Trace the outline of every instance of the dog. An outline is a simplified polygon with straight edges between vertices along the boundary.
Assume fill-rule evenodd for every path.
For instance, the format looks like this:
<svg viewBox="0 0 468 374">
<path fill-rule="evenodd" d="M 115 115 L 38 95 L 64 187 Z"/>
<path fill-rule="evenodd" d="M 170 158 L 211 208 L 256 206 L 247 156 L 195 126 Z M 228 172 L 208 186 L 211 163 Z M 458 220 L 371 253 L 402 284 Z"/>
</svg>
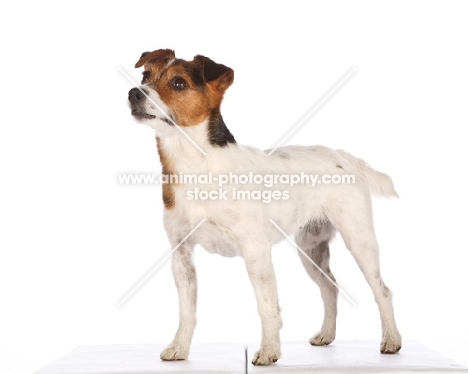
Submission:
<svg viewBox="0 0 468 374">
<path fill-rule="evenodd" d="M 209 252 L 229 257 L 242 256 L 256 297 L 262 329 L 261 345 L 251 361 L 255 365 L 268 365 L 277 361 L 281 355 L 279 332 L 282 326 L 275 276 L 271 260 L 271 247 L 293 233 L 301 260 L 308 274 L 320 289 L 325 311 L 322 329 L 309 340 L 311 345 L 329 345 L 335 338 L 338 290 L 329 266 L 329 243 L 338 231 L 355 259 L 373 292 L 380 313 L 382 328 L 381 353 L 397 353 L 401 347 L 401 337 L 395 322 L 391 291 L 382 280 L 379 261 L 379 249 L 373 226 L 371 196 L 397 197 L 392 181 L 389 176 L 373 169 L 365 162 L 346 152 L 321 146 L 286 146 L 270 152 L 238 144 L 224 122 L 220 109 L 224 93 L 234 80 L 234 70 L 199 54 L 190 61 L 176 58 L 174 50 L 160 49 L 142 54 L 135 67 L 144 67 L 142 85 L 130 90 L 128 96 L 131 112 L 136 121 L 156 129 L 156 140 L 163 176 L 180 176 L 184 174 L 211 175 L 210 181 L 191 185 L 177 181 L 163 184 L 164 225 L 172 249 L 177 247 L 172 256 L 172 270 L 179 297 L 179 326 L 172 343 L 161 352 L 161 360 L 185 360 L 188 356 L 196 322 L 197 284 L 193 253 L 196 243 Z M 229 174 L 246 176 L 254 174 L 261 176 L 302 174 L 322 176 L 323 183 L 282 184 L 277 178 L 271 191 L 270 184 L 251 184 L 247 186 L 234 178 L 227 181 L 223 186 L 225 191 L 219 189 L 219 179 Z M 325 175 L 342 177 L 346 175 L 354 176 L 354 183 L 325 183 Z M 200 187 L 206 192 L 203 196 L 218 197 L 218 199 L 195 198 L 194 191 L 200 192 Z M 249 199 L 234 195 L 242 188 L 251 194 Z"/>
</svg>

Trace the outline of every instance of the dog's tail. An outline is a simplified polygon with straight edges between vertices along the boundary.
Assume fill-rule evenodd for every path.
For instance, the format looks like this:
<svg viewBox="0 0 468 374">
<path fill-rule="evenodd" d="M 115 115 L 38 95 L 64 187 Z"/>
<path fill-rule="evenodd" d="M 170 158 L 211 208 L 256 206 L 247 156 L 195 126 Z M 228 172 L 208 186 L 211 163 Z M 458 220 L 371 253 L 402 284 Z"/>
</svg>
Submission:
<svg viewBox="0 0 468 374">
<path fill-rule="evenodd" d="M 392 197 L 399 197 L 395 189 L 391 178 L 386 174 L 373 169 L 364 160 L 355 157 L 349 153 L 339 149 L 338 152 L 348 163 L 355 174 L 363 180 L 373 195 L 389 198 Z"/>
</svg>

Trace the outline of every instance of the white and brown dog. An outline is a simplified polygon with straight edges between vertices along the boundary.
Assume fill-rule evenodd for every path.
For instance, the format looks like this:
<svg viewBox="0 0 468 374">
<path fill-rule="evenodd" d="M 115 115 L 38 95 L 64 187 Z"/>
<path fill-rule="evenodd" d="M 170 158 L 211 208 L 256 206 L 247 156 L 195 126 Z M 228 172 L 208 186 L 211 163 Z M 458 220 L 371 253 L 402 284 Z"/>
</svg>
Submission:
<svg viewBox="0 0 468 374">
<path fill-rule="evenodd" d="M 372 220 L 371 194 L 388 197 L 397 196 L 391 180 L 387 175 L 372 169 L 363 161 L 343 151 L 337 151 L 321 146 L 290 146 L 279 148 L 269 156 L 265 151 L 247 146 L 239 145 L 224 123 L 220 108 L 224 92 L 233 82 L 234 70 L 198 54 L 192 61 L 178 60 L 172 50 L 164 49 L 143 53 L 135 67 L 144 67 L 142 86 L 129 90 L 129 101 L 133 115 L 138 121 L 156 129 L 156 141 L 164 175 L 198 174 L 224 175 L 229 173 L 266 175 L 295 174 L 306 173 L 310 175 L 355 175 L 355 183 L 280 186 L 287 194 L 278 195 L 270 201 L 233 198 L 231 193 L 242 187 L 231 181 L 223 186 L 230 196 L 212 200 L 187 198 L 195 186 L 181 183 L 163 184 L 164 224 L 172 248 L 183 242 L 173 254 L 172 269 L 179 296 L 180 309 L 179 326 L 173 341 L 161 354 L 162 360 L 182 360 L 187 358 L 196 322 L 197 284 L 193 255 L 194 245 L 199 244 L 209 252 L 227 256 L 242 256 L 256 296 L 262 328 L 261 346 L 251 361 L 256 365 L 269 365 L 281 358 L 279 329 L 282 325 L 278 303 L 276 280 L 271 260 L 271 247 L 285 238 L 282 232 L 295 235 L 302 262 L 308 274 L 319 286 L 324 304 L 325 314 L 321 330 L 310 339 L 310 345 L 329 345 L 335 338 L 338 290 L 332 282 L 334 278 L 329 267 L 329 243 L 337 231 L 341 234 L 372 290 L 379 308 L 382 326 L 381 353 L 397 353 L 401 347 L 401 337 L 395 323 L 391 291 L 385 285 L 380 274 L 379 251 Z M 196 186 L 214 192 L 219 186 L 213 183 Z M 262 194 L 268 187 L 257 184 L 248 188 L 262 189 Z M 203 224 L 184 241 L 187 235 L 204 219 Z"/>
</svg>

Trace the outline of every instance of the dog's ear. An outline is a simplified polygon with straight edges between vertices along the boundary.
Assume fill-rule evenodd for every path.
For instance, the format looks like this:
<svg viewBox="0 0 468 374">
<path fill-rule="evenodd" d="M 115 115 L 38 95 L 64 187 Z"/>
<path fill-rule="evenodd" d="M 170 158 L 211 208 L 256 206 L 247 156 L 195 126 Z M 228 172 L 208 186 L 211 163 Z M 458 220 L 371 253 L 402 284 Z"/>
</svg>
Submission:
<svg viewBox="0 0 468 374">
<path fill-rule="evenodd" d="M 144 52 L 141 56 L 139 60 L 135 65 L 135 68 L 138 68 L 146 64 L 161 63 L 166 63 L 170 60 L 175 58 L 175 54 L 173 50 L 167 49 L 161 49 L 151 52 Z"/>
<path fill-rule="evenodd" d="M 215 85 L 219 90 L 224 91 L 233 83 L 234 77 L 234 71 L 230 68 L 222 64 L 219 64 L 208 58 L 204 56 L 198 55 L 194 57 L 194 61 L 201 67 L 202 75 L 205 83 L 209 83 Z"/>
</svg>

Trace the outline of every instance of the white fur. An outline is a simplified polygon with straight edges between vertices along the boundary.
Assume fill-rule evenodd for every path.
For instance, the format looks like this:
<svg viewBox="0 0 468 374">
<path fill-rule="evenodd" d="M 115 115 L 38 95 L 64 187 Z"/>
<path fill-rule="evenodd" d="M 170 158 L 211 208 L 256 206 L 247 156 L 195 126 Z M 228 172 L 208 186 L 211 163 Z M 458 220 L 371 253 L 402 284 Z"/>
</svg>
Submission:
<svg viewBox="0 0 468 374">
<path fill-rule="evenodd" d="M 274 185 L 271 189 L 288 190 L 289 200 L 272 201 L 268 204 L 256 201 L 234 200 L 212 201 L 186 200 L 187 191 L 196 188 L 207 190 L 218 190 L 218 185 L 174 185 L 175 207 L 164 210 L 164 225 L 172 246 L 177 245 L 201 220 L 207 219 L 174 254 L 172 267 L 180 299 L 180 325 L 173 342 L 160 354 L 163 360 L 183 359 L 187 357 L 196 321 L 196 276 L 191 254 L 196 243 L 210 252 L 226 256 L 243 256 L 258 303 L 258 310 L 262 323 L 262 340 L 260 349 L 253 358 L 253 364 L 268 365 L 280 357 L 279 331 L 281 326 L 274 271 L 271 262 L 271 247 L 285 238 L 271 223 L 270 218 L 288 234 L 295 234 L 298 245 L 332 277 L 328 264 L 328 243 L 338 229 L 372 289 L 381 314 L 383 333 L 381 351 L 392 353 L 398 351 L 401 345 L 401 338 L 394 321 L 391 293 L 380 278 L 378 246 L 373 227 L 370 195 L 397 196 L 390 177 L 372 169 L 364 162 L 343 151 L 337 151 L 321 146 L 289 146 L 280 148 L 270 156 L 264 151 L 251 147 L 231 143 L 224 147 L 214 146 L 207 141 L 207 122 L 182 129 L 208 154 L 204 156 L 178 129 L 158 119 L 143 121 L 157 131 L 163 152 L 176 166 L 177 172 L 220 175 L 232 172 L 238 174 L 299 174 L 303 172 L 316 175 L 333 174 L 352 174 L 356 176 L 356 184 L 304 186 Z M 311 344 L 328 344 L 335 338 L 337 290 L 301 255 L 305 268 L 311 277 L 320 287 L 325 308 L 325 317 L 321 331 L 311 338 Z M 171 111 L 151 88 L 146 87 L 151 98 L 171 116 Z M 265 189 L 264 185 L 224 185 L 223 189 Z M 146 111 L 162 119 L 162 115 L 151 103 L 147 102 Z"/>
</svg>

